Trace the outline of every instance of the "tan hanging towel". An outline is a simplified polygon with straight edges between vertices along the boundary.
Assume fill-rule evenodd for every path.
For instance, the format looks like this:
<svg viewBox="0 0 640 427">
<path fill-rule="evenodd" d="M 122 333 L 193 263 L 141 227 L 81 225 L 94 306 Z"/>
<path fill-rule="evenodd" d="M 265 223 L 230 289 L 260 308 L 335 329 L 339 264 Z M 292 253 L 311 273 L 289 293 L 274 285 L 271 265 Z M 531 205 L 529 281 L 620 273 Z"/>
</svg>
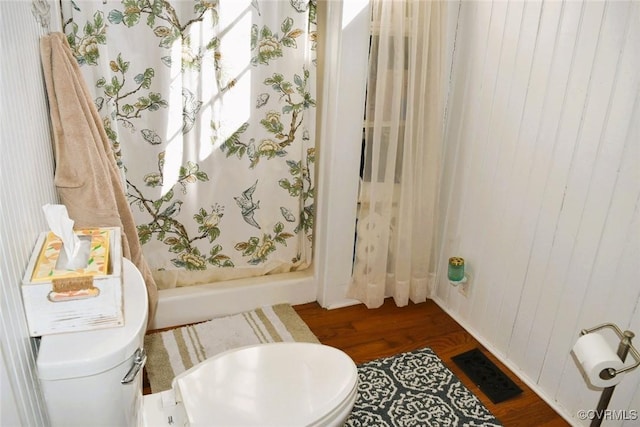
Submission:
<svg viewBox="0 0 640 427">
<path fill-rule="evenodd" d="M 157 287 L 142 253 L 133 216 L 128 203 L 115 159 L 101 119 L 91 97 L 78 64 L 63 33 L 53 33 L 41 38 L 40 48 L 52 122 L 55 163 L 55 184 L 61 199 L 76 227 L 120 227 L 122 231 L 123 255 L 134 263 L 142 274 L 146 284 L 149 298 L 149 324 L 154 317 L 157 304 Z"/>
</svg>

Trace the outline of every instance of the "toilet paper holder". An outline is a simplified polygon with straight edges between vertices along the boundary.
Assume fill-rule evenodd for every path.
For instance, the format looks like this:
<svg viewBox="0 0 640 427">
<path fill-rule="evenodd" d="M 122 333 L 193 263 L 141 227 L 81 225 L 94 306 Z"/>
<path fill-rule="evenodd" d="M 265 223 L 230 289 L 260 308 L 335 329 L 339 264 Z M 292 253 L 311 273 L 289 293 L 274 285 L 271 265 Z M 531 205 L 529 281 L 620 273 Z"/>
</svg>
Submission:
<svg viewBox="0 0 640 427">
<path fill-rule="evenodd" d="M 580 334 L 585 335 L 603 329 L 610 329 L 614 331 L 620 340 L 620 342 L 617 350 L 617 354 L 620 359 L 624 363 L 628 354 L 631 354 L 636 363 L 617 369 L 612 368 L 604 369 L 600 375 L 603 379 L 609 379 L 625 372 L 630 371 L 640 366 L 640 354 L 631 341 L 635 334 L 631 331 L 627 330 L 623 332 L 618 326 L 612 323 L 606 323 L 590 328 L 581 330 Z M 590 425 L 590 427 L 596 427 L 600 426 L 604 418 L 605 411 L 607 408 L 616 385 L 604 388 L 597 407 Z M 608 375 L 608 378 L 604 378 L 603 374 Z"/>
<path fill-rule="evenodd" d="M 627 330 L 623 332 L 617 325 L 610 323 L 606 323 L 587 329 L 580 330 L 581 335 L 585 335 L 599 330 L 608 328 L 613 330 L 620 340 L 620 342 L 617 353 L 618 357 L 624 362 L 629 352 L 635 361 L 633 365 L 626 366 L 620 369 L 607 368 L 610 378 L 625 372 L 630 371 L 640 366 L 640 354 L 631 342 L 635 335 L 633 332 Z"/>
</svg>

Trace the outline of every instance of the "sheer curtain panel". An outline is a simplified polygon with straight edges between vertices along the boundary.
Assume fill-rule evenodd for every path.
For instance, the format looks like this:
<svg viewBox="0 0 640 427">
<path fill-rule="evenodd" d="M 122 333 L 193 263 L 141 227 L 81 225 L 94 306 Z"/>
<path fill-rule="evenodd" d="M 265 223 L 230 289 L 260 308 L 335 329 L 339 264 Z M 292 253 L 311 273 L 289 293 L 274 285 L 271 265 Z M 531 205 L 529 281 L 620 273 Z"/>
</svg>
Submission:
<svg viewBox="0 0 640 427">
<path fill-rule="evenodd" d="M 436 265 L 433 252 L 436 226 L 436 207 L 444 111 L 445 85 L 442 72 L 446 5 L 442 2 L 414 0 L 373 0 L 372 5 L 372 34 L 365 122 L 365 146 L 353 276 L 348 295 L 361 301 L 371 308 L 380 307 L 385 297 L 392 296 L 398 306 L 408 305 L 408 301 L 421 302 L 426 300 L 430 275 Z"/>
</svg>

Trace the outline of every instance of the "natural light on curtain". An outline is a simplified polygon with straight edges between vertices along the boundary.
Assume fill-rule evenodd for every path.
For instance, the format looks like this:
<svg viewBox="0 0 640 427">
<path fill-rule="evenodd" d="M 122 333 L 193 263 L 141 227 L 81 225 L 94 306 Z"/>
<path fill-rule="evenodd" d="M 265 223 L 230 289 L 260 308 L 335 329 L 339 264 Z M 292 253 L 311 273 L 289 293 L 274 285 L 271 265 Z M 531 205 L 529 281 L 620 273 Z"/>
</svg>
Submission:
<svg viewBox="0 0 640 427">
<path fill-rule="evenodd" d="M 430 274 L 434 269 L 433 251 L 436 221 L 436 205 L 442 137 L 443 107 L 445 94 L 442 69 L 443 36 L 445 17 L 445 5 L 437 1 L 409 0 L 372 0 L 372 38 L 366 111 L 364 168 L 360 197 L 354 270 L 349 296 L 360 300 L 371 308 L 381 306 L 385 296 L 393 296 L 398 306 L 407 305 L 409 300 L 419 302 L 426 300 Z"/>
<path fill-rule="evenodd" d="M 88 81 L 123 174 L 144 252 L 159 289 L 302 269 L 310 265 L 314 211 L 315 111 L 315 71 L 316 19 L 315 0 L 170 0 L 76 1 L 62 0 L 64 31 Z"/>
</svg>

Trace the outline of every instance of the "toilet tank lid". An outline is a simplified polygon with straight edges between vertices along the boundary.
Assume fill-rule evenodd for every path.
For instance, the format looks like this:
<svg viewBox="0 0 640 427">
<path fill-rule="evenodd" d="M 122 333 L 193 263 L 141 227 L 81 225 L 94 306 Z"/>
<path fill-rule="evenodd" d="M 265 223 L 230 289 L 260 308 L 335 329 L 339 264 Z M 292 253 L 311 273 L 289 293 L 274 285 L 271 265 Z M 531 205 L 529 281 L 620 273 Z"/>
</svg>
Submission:
<svg viewBox="0 0 640 427">
<path fill-rule="evenodd" d="M 230 426 L 253 425 L 311 425 L 337 408 L 354 393 L 357 386 L 357 367 L 350 357 L 338 349 L 320 344 L 295 342 L 259 344 L 228 351 L 208 359 L 176 377 L 172 383 L 178 401 L 182 401 L 191 425 L 211 425 Z"/>
<path fill-rule="evenodd" d="M 122 363 L 132 356 L 137 348 L 142 344 L 141 339 L 146 331 L 148 307 L 146 286 L 140 273 L 134 265 L 128 259 L 123 259 L 123 301 L 125 326 L 79 332 L 65 333 L 42 336 L 40 343 L 37 358 L 37 365 L 38 375 L 41 380 L 57 380 L 84 377 L 97 374 L 108 370 Z"/>
</svg>

